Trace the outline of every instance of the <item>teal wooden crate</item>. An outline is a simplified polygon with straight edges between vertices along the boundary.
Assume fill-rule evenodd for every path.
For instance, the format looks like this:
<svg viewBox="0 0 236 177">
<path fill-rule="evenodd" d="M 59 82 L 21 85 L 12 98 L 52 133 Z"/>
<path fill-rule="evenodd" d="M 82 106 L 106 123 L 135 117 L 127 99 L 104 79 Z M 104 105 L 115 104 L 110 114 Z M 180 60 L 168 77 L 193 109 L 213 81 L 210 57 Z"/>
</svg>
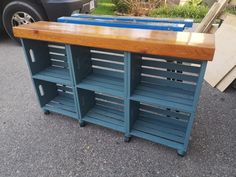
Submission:
<svg viewBox="0 0 236 177">
<path fill-rule="evenodd" d="M 96 124 L 104 127 L 109 128 L 125 133 L 125 129 L 124 108 L 124 99 L 106 94 L 100 93 L 93 91 L 82 89 L 78 89 L 79 101 L 79 105 L 81 113 L 81 120 L 82 126 L 83 126 L 85 122 Z"/>
<path fill-rule="evenodd" d="M 24 45 L 24 49 L 28 60 L 27 61 L 29 65 L 32 76 L 32 78 L 45 80 L 51 82 L 59 83 L 68 85 L 72 85 L 72 77 L 71 77 L 69 65 L 67 56 L 64 44 L 46 42 L 29 40 L 24 40 L 23 45 Z"/>
<path fill-rule="evenodd" d="M 105 93 L 124 98 L 125 94 L 125 87 L 124 56 L 124 52 L 93 48 L 77 46 L 68 46 L 68 50 L 72 55 L 72 62 L 74 66 L 75 80 L 76 87 L 78 88 Z"/>
<path fill-rule="evenodd" d="M 70 86 L 58 84 L 53 82 L 49 82 L 42 79 L 41 80 L 37 79 L 33 79 L 33 82 L 35 86 L 35 88 L 40 105 L 45 113 L 45 114 L 49 113 L 48 111 L 59 113 L 63 115 L 78 119 L 78 113 L 77 109 L 76 100 L 73 88 Z"/>
</svg>

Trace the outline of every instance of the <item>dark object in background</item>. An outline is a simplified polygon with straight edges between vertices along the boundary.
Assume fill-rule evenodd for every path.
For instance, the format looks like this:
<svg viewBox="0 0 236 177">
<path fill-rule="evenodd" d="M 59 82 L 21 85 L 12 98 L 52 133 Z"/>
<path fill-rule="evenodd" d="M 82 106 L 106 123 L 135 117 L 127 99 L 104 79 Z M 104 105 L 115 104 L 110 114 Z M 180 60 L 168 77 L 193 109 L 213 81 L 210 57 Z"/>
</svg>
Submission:
<svg viewBox="0 0 236 177">
<path fill-rule="evenodd" d="M 5 30 L 12 39 L 16 40 L 13 35 L 12 31 L 12 27 L 30 23 L 37 21 L 45 20 L 56 21 L 57 18 L 61 16 L 70 15 L 75 12 L 78 13 L 90 13 L 95 7 L 95 0 L 72 0 L 74 1 L 68 0 L 3 0 L 0 4 L 0 18 L 3 20 L 0 20 L 0 32 L 4 28 Z"/>
</svg>

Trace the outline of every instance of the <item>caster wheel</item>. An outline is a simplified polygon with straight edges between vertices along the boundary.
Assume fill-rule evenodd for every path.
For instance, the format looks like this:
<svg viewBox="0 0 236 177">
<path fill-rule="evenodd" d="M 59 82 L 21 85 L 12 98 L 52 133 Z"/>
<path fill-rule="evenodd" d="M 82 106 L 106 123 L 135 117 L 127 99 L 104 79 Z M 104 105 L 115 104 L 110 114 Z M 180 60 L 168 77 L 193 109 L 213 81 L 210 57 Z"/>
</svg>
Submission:
<svg viewBox="0 0 236 177">
<path fill-rule="evenodd" d="M 186 152 L 186 151 L 181 150 L 177 150 L 177 152 L 178 156 L 183 157 L 185 156 Z"/>
<path fill-rule="evenodd" d="M 86 123 L 83 121 L 84 122 L 80 122 L 80 127 L 85 127 Z"/>
<path fill-rule="evenodd" d="M 47 115 L 51 114 L 50 113 L 50 111 L 46 110 L 44 110 L 44 114 Z"/>
<path fill-rule="evenodd" d="M 124 140 L 124 142 L 130 142 L 131 138 L 132 137 L 126 137 L 125 135 Z"/>
</svg>

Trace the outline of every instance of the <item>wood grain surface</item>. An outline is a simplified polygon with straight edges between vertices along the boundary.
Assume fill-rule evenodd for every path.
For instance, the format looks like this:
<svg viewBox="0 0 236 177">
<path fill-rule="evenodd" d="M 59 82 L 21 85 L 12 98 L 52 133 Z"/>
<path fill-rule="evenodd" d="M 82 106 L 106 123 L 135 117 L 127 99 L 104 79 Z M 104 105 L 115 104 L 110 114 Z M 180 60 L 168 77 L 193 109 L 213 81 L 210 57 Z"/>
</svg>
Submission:
<svg viewBox="0 0 236 177">
<path fill-rule="evenodd" d="M 15 37 L 29 39 L 56 42 L 75 45 L 104 48 L 116 50 L 158 55 L 184 58 L 198 60 L 212 60 L 215 49 L 215 40 L 213 34 L 194 33 L 186 32 L 180 32 L 158 31 L 136 29 L 105 27 L 97 26 L 81 25 L 50 22 L 36 22 L 36 23 L 14 27 L 13 30 Z"/>
</svg>

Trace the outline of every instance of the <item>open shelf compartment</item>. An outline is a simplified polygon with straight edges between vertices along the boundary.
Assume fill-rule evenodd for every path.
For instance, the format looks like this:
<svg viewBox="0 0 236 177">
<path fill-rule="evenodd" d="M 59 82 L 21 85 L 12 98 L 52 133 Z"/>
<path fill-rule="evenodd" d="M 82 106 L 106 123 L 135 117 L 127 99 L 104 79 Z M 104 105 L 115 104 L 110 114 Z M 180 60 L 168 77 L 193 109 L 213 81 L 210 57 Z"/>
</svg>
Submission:
<svg viewBox="0 0 236 177">
<path fill-rule="evenodd" d="M 101 49 L 85 47 L 77 46 L 70 46 L 73 60 L 74 64 L 75 78 L 77 87 L 80 88 L 98 92 L 107 93 L 115 96 L 122 97 L 124 96 L 124 53 L 120 51 L 117 51 Z"/>
<path fill-rule="evenodd" d="M 33 79 L 39 100 L 41 106 L 44 111 L 50 111 L 78 119 L 78 112 L 76 107 L 74 94 L 73 89 L 71 86 L 66 85 L 58 84 L 51 82 L 35 79 Z"/>
<path fill-rule="evenodd" d="M 88 90 L 82 89 L 78 89 L 80 109 L 83 121 L 95 124 L 109 128 L 117 131 L 124 132 L 124 100 L 118 97 L 113 96 L 96 92 Z"/>
<path fill-rule="evenodd" d="M 194 97 L 195 91 L 202 65 L 200 61 L 196 61 L 172 58 L 168 58 L 156 56 L 139 54 L 132 54 L 131 67 L 131 99 L 138 101 L 143 101 L 168 107 L 182 109 L 183 111 L 192 112 L 194 108 L 193 105 L 194 101 Z"/>
<path fill-rule="evenodd" d="M 31 70 L 32 76 L 35 79 L 39 79 L 51 82 L 64 84 L 68 85 L 72 85 L 72 81 L 68 65 L 68 60 L 66 52 L 65 45 L 64 44 L 54 43 L 39 41 L 28 40 L 24 39 L 23 42 L 24 47 L 25 45 L 25 52 L 27 56 L 28 62 L 29 65 Z"/>
<path fill-rule="evenodd" d="M 136 136 L 142 138 L 174 148 L 179 149 L 183 149 L 184 142 L 186 134 L 189 118 L 190 120 L 190 113 L 186 113 L 180 111 L 149 104 L 143 102 L 131 101 L 131 120 L 131 131 L 130 135 Z"/>
</svg>

